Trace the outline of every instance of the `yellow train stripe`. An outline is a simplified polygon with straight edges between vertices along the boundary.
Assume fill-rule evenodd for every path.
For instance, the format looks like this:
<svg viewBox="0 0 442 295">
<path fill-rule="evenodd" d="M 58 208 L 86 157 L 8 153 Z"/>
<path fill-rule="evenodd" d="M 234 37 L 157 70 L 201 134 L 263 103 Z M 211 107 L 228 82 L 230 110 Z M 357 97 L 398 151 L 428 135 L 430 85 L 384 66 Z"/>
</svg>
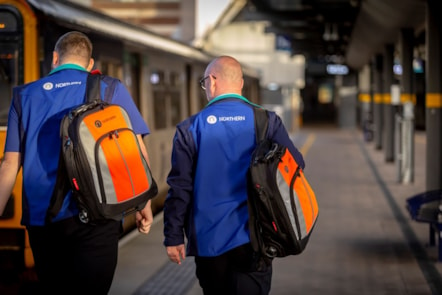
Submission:
<svg viewBox="0 0 442 295">
<path fill-rule="evenodd" d="M 426 108 L 441 108 L 442 106 L 442 94 L 440 93 L 427 93 L 426 96 Z"/>
<path fill-rule="evenodd" d="M 391 94 L 389 93 L 384 93 L 382 96 L 383 99 L 383 103 L 386 104 L 391 104 L 392 99 L 391 98 Z"/>
</svg>

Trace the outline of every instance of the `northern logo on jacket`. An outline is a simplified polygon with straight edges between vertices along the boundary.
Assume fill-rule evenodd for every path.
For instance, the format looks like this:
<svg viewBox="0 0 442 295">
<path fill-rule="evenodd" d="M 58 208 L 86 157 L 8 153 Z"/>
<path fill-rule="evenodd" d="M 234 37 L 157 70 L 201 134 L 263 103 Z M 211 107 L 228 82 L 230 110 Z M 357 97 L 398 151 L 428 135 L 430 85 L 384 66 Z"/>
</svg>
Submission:
<svg viewBox="0 0 442 295">
<path fill-rule="evenodd" d="M 46 90 L 51 90 L 53 87 L 53 83 L 49 82 L 48 82 L 44 84 L 43 85 L 43 89 Z"/>
<path fill-rule="evenodd" d="M 81 81 L 70 81 L 66 82 L 62 82 L 58 83 L 55 84 L 55 88 L 62 88 L 70 86 L 79 85 L 81 85 Z"/>
<path fill-rule="evenodd" d="M 209 124 L 215 124 L 217 121 L 217 117 L 213 115 L 211 115 L 206 118 L 208 119 L 206 119 Z"/>
</svg>

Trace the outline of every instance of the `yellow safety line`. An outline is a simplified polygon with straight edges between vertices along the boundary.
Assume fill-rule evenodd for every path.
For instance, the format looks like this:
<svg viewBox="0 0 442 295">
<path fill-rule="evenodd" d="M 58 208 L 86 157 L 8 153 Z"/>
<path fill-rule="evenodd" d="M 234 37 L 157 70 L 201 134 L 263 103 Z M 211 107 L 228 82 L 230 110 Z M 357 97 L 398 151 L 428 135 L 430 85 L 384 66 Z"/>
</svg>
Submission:
<svg viewBox="0 0 442 295">
<path fill-rule="evenodd" d="M 387 93 L 385 93 L 382 95 L 383 101 L 383 103 L 386 104 L 391 104 L 391 94 Z"/>
<path fill-rule="evenodd" d="M 304 144 L 301 148 L 300 150 L 301 154 L 305 157 L 307 154 L 307 153 L 311 147 L 316 138 L 316 135 L 312 133 L 311 135 L 310 133 L 306 140 Z"/>
<path fill-rule="evenodd" d="M 415 106 L 416 102 L 416 98 L 417 99 L 415 94 L 409 93 L 401 93 L 400 98 L 402 104 L 404 104 L 410 102 L 414 104 Z"/>
<path fill-rule="evenodd" d="M 381 104 L 383 101 L 383 95 L 379 93 L 375 93 L 373 97 L 373 99 L 374 103 Z"/>
<path fill-rule="evenodd" d="M 359 100 L 360 102 L 369 103 L 371 102 L 371 95 L 369 94 L 368 94 L 363 93 L 359 94 Z"/>
<path fill-rule="evenodd" d="M 441 108 L 442 106 L 442 94 L 440 93 L 426 93 L 426 108 Z"/>
</svg>

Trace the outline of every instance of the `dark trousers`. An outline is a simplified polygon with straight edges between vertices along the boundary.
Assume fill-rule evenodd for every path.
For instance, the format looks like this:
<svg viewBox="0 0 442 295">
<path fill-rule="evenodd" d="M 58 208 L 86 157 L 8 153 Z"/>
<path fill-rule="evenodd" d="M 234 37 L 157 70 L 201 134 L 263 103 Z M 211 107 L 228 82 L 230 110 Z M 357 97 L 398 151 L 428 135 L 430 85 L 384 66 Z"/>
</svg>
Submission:
<svg viewBox="0 0 442 295">
<path fill-rule="evenodd" d="M 265 295 L 269 294 L 271 286 L 272 270 L 271 262 L 266 263 L 254 252 L 249 243 L 245 245 L 235 248 L 219 256 L 213 257 L 195 257 L 196 269 L 196 273 L 199 283 L 203 290 L 204 295 L 260 295 Z"/>
<path fill-rule="evenodd" d="M 108 221 L 95 225 L 82 223 L 76 218 L 71 218 L 42 227 L 28 227 L 30 242 L 34 257 L 36 270 L 40 285 L 39 293 L 46 294 L 107 294 L 111 286 L 117 262 L 118 252 L 118 242 L 121 229 L 121 223 L 117 221 Z"/>
</svg>

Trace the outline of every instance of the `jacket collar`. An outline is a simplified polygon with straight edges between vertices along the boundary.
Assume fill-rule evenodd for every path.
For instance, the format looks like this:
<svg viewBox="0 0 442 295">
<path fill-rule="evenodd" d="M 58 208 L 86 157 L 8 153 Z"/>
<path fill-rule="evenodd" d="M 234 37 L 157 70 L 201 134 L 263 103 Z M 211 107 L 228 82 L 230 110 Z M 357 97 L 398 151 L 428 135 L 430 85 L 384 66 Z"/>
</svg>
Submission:
<svg viewBox="0 0 442 295">
<path fill-rule="evenodd" d="M 227 94 L 220 95 L 214 98 L 210 101 L 208 102 L 207 106 L 211 105 L 213 103 L 217 102 L 221 100 L 230 98 L 239 99 L 249 104 L 256 106 L 259 106 L 251 102 L 246 98 L 240 95 L 232 93 L 229 93 Z"/>
<path fill-rule="evenodd" d="M 75 64 L 63 64 L 52 70 L 49 74 L 50 75 L 56 72 L 67 69 L 72 69 L 84 71 L 88 71 L 85 68 Z"/>
</svg>

